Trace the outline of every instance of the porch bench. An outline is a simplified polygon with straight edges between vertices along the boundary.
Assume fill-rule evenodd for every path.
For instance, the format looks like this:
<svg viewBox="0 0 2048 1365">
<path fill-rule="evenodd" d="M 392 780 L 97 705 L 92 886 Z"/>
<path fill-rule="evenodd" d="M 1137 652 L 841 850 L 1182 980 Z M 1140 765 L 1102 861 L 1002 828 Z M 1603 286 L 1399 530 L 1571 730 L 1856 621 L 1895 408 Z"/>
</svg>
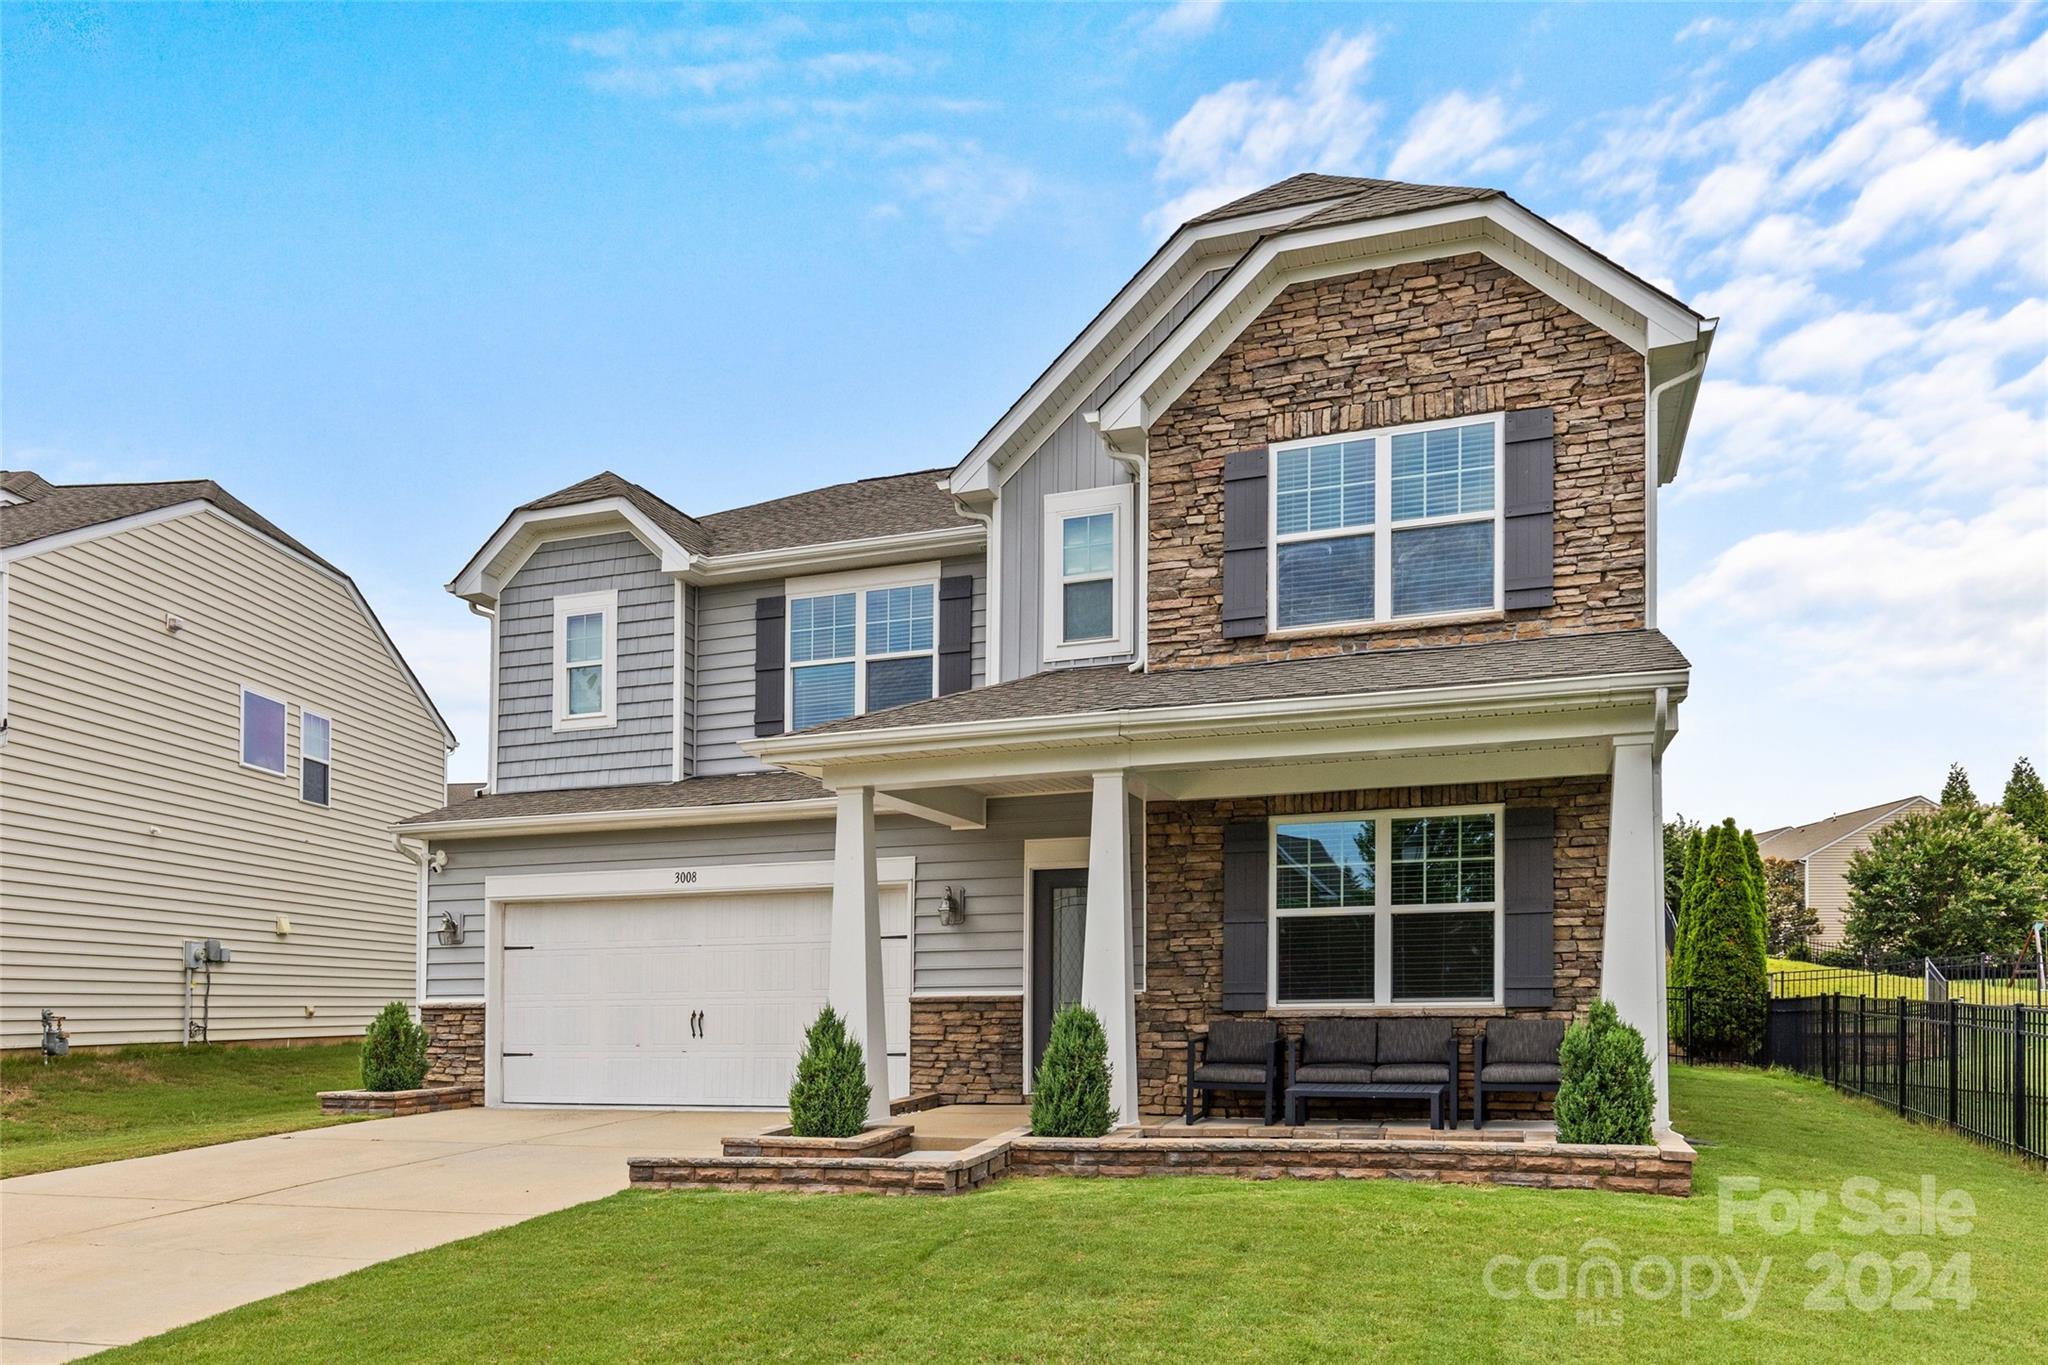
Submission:
<svg viewBox="0 0 2048 1365">
<path fill-rule="evenodd" d="M 1474 1043 L 1474 1128 L 1484 1128 L 1487 1092 L 1511 1091 L 1556 1093 L 1560 1082 L 1560 1051 L 1567 1022 L 1558 1020 L 1508 1018 L 1489 1021 Z"/>
<path fill-rule="evenodd" d="M 1431 1128 L 1442 1128 L 1445 1108 L 1449 1109 L 1451 1128 L 1457 1128 L 1457 1040 L 1450 1021 L 1419 1018 L 1337 1018 L 1305 1021 L 1302 1036 L 1289 1048 L 1285 1106 L 1290 1126 L 1304 1122 L 1308 1099 L 1425 1099 L 1429 1103 Z"/>
</svg>

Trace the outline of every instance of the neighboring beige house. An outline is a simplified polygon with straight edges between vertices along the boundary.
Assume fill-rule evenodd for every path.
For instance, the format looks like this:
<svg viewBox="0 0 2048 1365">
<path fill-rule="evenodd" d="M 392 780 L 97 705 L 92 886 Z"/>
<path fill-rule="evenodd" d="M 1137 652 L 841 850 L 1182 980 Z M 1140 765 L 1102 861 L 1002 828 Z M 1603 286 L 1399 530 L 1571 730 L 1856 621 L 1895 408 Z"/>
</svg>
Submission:
<svg viewBox="0 0 2048 1365">
<path fill-rule="evenodd" d="M 451 732 L 350 579 L 212 482 L 54 486 L 31 472 L 0 473 L 0 1048 L 35 1047 L 42 1008 L 59 1012 L 75 1045 L 176 1041 L 203 1026 L 212 1041 L 357 1036 L 381 1005 L 416 994 L 416 914 L 422 871 L 391 836 L 394 821 L 442 799 Z M 231 960 L 188 973 L 184 944 L 218 939 Z"/>
<path fill-rule="evenodd" d="M 1868 846 L 1878 830 L 1905 815 L 1936 808 L 1936 804 L 1923 796 L 1910 797 L 1832 816 L 1817 822 L 1769 830 L 1757 835 L 1761 856 L 1800 863 L 1804 869 L 1806 902 L 1820 922 L 1813 946 L 1836 946 L 1842 943 L 1850 895 L 1845 876 L 1850 857 Z"/>
</svg>

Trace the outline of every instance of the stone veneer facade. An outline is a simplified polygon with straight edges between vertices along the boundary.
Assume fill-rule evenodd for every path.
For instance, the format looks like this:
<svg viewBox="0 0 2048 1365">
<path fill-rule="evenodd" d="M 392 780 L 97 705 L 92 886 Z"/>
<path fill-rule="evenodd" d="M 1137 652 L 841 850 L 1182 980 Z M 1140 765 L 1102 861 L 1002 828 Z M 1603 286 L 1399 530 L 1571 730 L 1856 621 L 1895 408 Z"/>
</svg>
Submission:
<svg viewBox="0 0 2048 1365">
<path fill-rule="evenodd" d="M 428 1033 L 426 1084 L 430 1086 L 468 1085 L 480 1088 L 484 1085 L 484 1034 L 485 1006 L 481 1004 L 439 1004 L 428 1002 L 420 1006 L 421 1023 Z"/>
<path fill-rule="evenodd" d="M 1156 668 L 1316 656 L 1368 648 L 1468 643 L 1560 633 L 1637 629 L 1646 624 L 1645 373 L 1642 359 L 1623 343 L 1481 255 L 1467 254 L 1290 285 L 1233 342 L 1149 430 L 1148 661 Z M 1232 451 L 1296 439 L 1529 407 L 1551 407 L 1555 414 L 1554 604 L 1546 608 L 1476 615 L 1422 627 L 1393 624 L 1230 640 L 1222 637 L 1223 463 Z"/>
<path fill-rule="evenodd" d="M 946 1094 L 957 1102 L 1011 1104 L 1023 1101 L 1023 1001 L 1016 997 L 912 998 L 909 1045 L 911 1092 Z"/>
<path fill-rule="evenodd" d="M 1555 815 L 1554 1005 L 1548 1009 L 1507 1010 L 1495 1007 L 1427 1012 L 1451 1017 L 1460 1042 L 1459 1102 L 1461 1115 L 1470 1115 L 1472 1042 L 1490 1016 L 1573 1018 L 1599 996 L 1610 780 L 1600 776 L 1150 804 L 1147 813 L 1147 980 L 1136 1009 L 1140 1103 L 1146 1113 L 1178 1113 L 1184 1100 L 1187 1037 L 1222 1016 L 1223 828 L 1231 820 L 1485 804 L 1553 807 Z M 1488 1096 L 1489 1118 L 1549 1117 L 1549 1096 L 1514 1092 Z M 1288 1037 L 1298 1035 L 1301 1018 L 1348 1013 L 1338 1009 L 1234 1013 L 1229 1017 L 1274 1018 Z M 1414 1118 L 1415 1104 L 1381 1108 L 1388 1117 Z M 1218 1110 L 1230 1112 L 1229 1096 L 1218 1095 Z M 1359 1014 L 1400 1014 L 1396 1008 Z"/>
</svg>

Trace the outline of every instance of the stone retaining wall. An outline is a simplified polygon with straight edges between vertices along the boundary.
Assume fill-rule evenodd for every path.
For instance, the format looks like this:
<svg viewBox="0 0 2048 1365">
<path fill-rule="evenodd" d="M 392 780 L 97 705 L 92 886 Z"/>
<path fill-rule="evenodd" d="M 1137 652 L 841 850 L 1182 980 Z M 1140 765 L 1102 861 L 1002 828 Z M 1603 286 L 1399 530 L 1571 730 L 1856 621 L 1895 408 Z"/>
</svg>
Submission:
<svg viewBox="0 0 2048 1365">
<path fill-rule="evenodd" d="M 1010 1137 L 989 1139 L 961 1151 L 929 1159 L 842 1157 L 741 1156 L 637 1159 L 629 1161 L 629 1182 L 635 1188 L 682 1189 L 767 1190 L 806 1193 L 957 1194 L 980 1188 L 1008 1171 Z"/>
<path fill-rule="evenodd" d="M 321 1113 L 328 1115 L 369 1115 L 402 1116 L 478 1106 L 483 1102 L 481 1087 L 470 1085 L 446 1085 L 399 1091 L 345 1090 L 319 1093 Z"/>
<path fill-rule="evenodd" d="M 892 1158 L 910 1152 L 913 1141 L 913 1128 L 908 1125 L 884 1125 L 869 1128 L 857 1136 L 845 1138 L 795 1136 L 787 1126 L 752 1135 L 722 1138 L 723 1154 L 729 1157 L 749 1157 L 770 1156 L 794 1159 L 860 1157 Z"/>
<path fill-rule="evenodd" d="M 1693 1149 L 1674 1135 L 1653 1146 L 1567 1146 L 1546 1142 L 1447 1141 L 1443 1142 L 1154 1138 L 1113 1136 L 1102 1140 L 1019 1138 L 1011 1143 L 1009 1168 L 1012 1174 L 1127 1177 L 1215 1175 L 1254 1179 L 1390 1178 L 1466 1184 L 1479 1183 L 1565 1189 L 1593 1189 L 1686 1197 L 1692 1192 Z"/>
<path fill-rule="evenodd" d="M 958 1102 L 1007 1104 L 1022 1103 L 1024 1073 L 1022 1000 L 1018 997 L 914 998 L 910 1003 L 910 1082 L 912 1090 L 942 1092 L 956 1096 Z"/>
</svg>

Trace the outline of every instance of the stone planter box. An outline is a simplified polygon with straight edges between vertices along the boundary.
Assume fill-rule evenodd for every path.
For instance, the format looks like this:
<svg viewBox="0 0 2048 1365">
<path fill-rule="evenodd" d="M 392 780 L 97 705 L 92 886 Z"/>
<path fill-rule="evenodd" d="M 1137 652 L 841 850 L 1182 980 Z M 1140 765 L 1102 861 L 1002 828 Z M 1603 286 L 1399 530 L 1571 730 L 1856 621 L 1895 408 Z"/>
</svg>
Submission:
<svg viewBox="0 0 2048 1365">
<path fill-rule="evenodd" d="M 796 1137 L 787 1125 L 755 1135 L 722 1139 L 723 1152 L 728 1157 L 775 1157 L 793 1159 L 833 1158 L 894 1158 L 911 1151 L 914 1129 L 908 1125 L 875 1125 L 856 1136 L 847 1138 Z"/>
<path fill-rule="evenodd" d="M 819 1193 L 922 1194 L 950 1195 L 974 1191 L 1001 1177 L 1008 1169 L 1008 1151 L 1015 1134 L 1001 1134 L 960 1151 L 926 1151 L 891 1157 L 860 1156 L 728 1155 L 717 1157 L 639 1158 L 628 1160 L 630 1183 L 637 1188 Z"/>
<path fill-rule="evenodd" d="M 399 1091 L 345 1090 L 319 1093 L 321 1113 L 328 1115 L 364 1115 L 403 1116 L 482 1105 L 482 1087 L 473 1085 L 446 1085 Z"/>
</svg>

